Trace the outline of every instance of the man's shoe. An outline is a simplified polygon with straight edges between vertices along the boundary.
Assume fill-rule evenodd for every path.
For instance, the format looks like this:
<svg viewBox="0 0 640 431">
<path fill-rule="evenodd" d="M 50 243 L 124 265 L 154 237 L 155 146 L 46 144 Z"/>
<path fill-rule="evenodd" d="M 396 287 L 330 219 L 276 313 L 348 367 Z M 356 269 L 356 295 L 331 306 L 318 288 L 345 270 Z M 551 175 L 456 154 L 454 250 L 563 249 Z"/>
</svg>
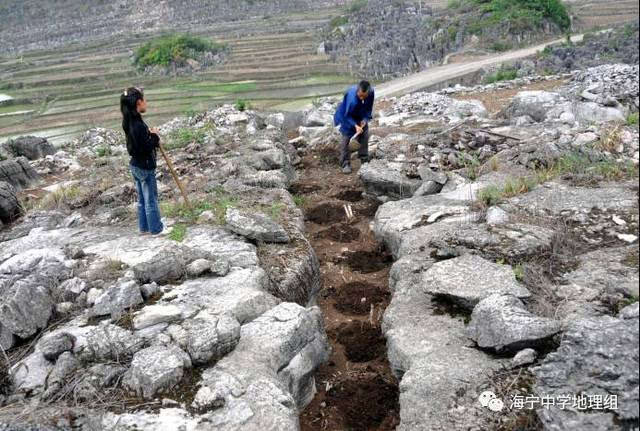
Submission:
<svg viewBox="0 0 640 431">
<path fill-rule="evenodd" d="M 342 169 L 343 174 L 350 174 L 352 173 L 352 169 L 351 166 L 344 166 Z"/>
</svg>

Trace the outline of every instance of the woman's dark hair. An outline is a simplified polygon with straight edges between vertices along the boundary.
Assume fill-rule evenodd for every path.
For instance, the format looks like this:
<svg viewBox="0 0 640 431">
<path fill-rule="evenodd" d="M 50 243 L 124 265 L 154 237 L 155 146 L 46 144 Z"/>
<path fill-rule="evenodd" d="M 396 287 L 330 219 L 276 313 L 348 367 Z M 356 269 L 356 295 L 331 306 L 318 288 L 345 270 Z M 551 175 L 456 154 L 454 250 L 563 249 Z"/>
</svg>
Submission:
<svg viewBox="0 0 640 431">
<path fill-rule="evenodd" d="M 131 127 L 134 118 L 138 117 L 140 115 L 137 110 L 137 101 L 145 98 L 142 90 L 135 87 L 131 87 L 124 90 L 120 98 L 120 107 L 123 118 L 122 123 L 122 127 L 126 137 L 127 147 L 129 154 L 132 154 L 133 148 L 133 141 L 131 138 Z"/>
</svg>

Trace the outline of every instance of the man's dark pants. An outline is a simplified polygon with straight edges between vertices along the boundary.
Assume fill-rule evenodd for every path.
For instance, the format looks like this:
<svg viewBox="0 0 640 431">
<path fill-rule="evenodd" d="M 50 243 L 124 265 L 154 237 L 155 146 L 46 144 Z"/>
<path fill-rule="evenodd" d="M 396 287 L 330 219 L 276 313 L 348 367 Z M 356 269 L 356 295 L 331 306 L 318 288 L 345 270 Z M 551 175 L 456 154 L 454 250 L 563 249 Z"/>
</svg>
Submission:
<svg viewBox="0 0 640 431">
<path fill-rule="evenodd" d="M 369 142 L 369 129 L 367 124 L 364 129 L 363 133 L 356 138 L 360 145 L 358 152 L 359 159 L 363 162 L 368 162 L 369 156 L 369 150 L 368 146 Z M 353 137 L 351 136 L 342 135 L 341 148 L 341 152 L 340 159 L 341 167 L 350 166 L 350 153 L 349 147 L 350 139 Z"/>
</svg>

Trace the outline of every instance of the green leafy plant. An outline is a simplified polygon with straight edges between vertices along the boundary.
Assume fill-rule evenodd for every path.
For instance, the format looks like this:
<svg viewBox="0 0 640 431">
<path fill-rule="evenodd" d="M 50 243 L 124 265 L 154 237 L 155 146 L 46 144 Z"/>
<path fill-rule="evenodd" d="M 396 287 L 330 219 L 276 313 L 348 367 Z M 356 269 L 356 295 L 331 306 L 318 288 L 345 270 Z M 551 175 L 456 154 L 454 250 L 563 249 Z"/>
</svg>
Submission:
<svg viewBox="0 0 640 431">
<path fill-rule="evenodd" d="M 143 68 L 154 65 L 167 66 L 171 64 L 183 64 L 187 59 L 196 57 L 198 53 L 210 52 L 215 53 L 220 52 L 226 49 L 226 45 L 215 42 L 207 39 L 186 34 L 173 34 L 157 38 L 146 43 L 137 49 L 134 56 L 134 62 L 138 67 Z"/>
<path fill-rule="evenodd" d="M 235 107 L 238 111 L 243 112 L 248 109 L 250 109 L 250 103 L 243 99 L 238 99 L 237 101 L 236 99 Z"/>
</svg>

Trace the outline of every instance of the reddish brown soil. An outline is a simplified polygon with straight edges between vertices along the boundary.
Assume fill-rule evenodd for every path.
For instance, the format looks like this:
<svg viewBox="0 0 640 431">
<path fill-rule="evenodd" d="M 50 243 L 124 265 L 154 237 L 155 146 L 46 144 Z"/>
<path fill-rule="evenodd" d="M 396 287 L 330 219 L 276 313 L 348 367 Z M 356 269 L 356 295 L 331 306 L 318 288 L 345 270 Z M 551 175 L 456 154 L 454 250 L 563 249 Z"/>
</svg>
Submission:
<svg viewBox="0 0 640 431">
<path fill-rule="evenodd" d="M 349 243 L 356 240 L 360 238 L 361 234 L 360 230 L 357 229 L 346 224 L 342 224 L 340 225 L 334 225 L 329 228 L 319 232 L 315 236 L 315 238 L 320 240 L 323 239 L 327 239 L 343 243 Z"/>
<path fill-rule="evenodd" d="M 342 286 L 335 294 L 335 308 L 339 311 L 346 314 L 361 315 L 369 315 L 372 307 L 376 307 L 389 301 L 390 295 L 387 289 L 367 283 L 359 282 L 353 282 Z"/>
<path fill-rule="evenodd" d="M 307 235 L 310 239 L 320 262 L 323 279 L 323 288 L 318 297 L 317 304 L 323 311 L 324 323 L 333 349 L 329 360 L 315 374 L 318 392 L 312 402 L 300 415 L 302 431 L 320 430 L 339 431 L 345 430 L 382 431 L 394 430 L 399 422 L 398 383 L 391 371 L 386 356 L 386 344 L 380 328 L 382 316 L 389 302 L 388 280 L 391 257 L 378 244 L 368 226 L 380 203 L 362 197 L 363 188 L 356 174 L 343 175 L 337 165 L 328 165 L 329 153 L 317 157 L 309 156 L 304 159 L 304 167 L 300 172 L 300 180 L 290 188 L 295 193 L 304 196 Z M 350 205 L 355 217 L 348 219 L 343 205 Z M 359 162 L 354 162 L 353 166 L 357 172 Z"/>
</svg>

